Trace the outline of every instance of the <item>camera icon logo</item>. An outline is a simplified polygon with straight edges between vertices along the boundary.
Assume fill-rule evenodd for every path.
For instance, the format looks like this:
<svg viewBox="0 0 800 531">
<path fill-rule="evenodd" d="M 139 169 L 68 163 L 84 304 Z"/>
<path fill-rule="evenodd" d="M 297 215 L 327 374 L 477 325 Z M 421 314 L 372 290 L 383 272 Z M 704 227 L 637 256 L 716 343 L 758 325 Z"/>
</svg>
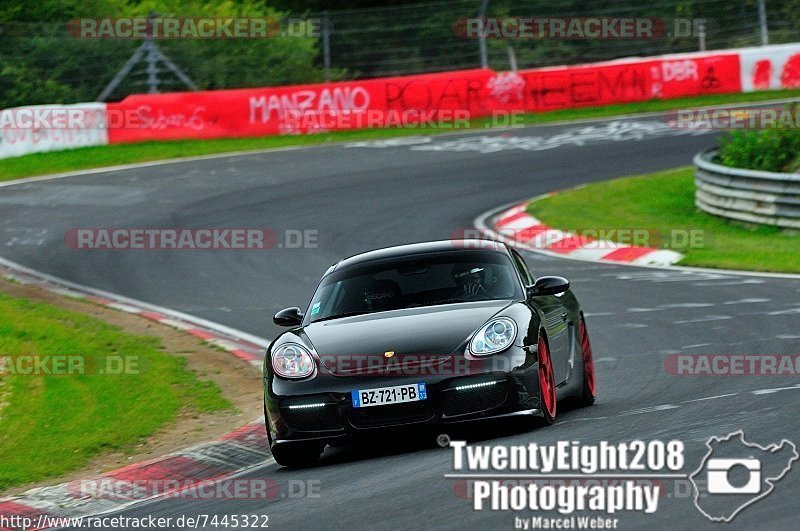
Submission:
<svg viewBox="0 0 800 531">
<path fill-rule="evenodd" d="M 758 494 L 761 490 L 761 462 L 757 459 L 752 458 L 736 459 L 730 459 L 718 458 L 716 459 L 709 459 L 706 466 L 707 470 L 707 490 L 709 494 Z M 731 479 L 731 473 L 737 470 L 737 468 L 744 468 L 749 474 L 746 482 L 740 486 L 735 486 Z"/>
<path fill-rule="evenodd" d="M 743 510 L 763 499 L 779 487 L 778 482 L 789 473 L 794 462 L 799 460 L 800 456 L 794 443 L 786 439 L 764 446 L 746 440 L 743 432 L 739 430 L 722 437 L 711 437 L 706 443 L 707 452 L 696 470 L 688 476 L 694 490 L 694 504 L 701 513 L 713 522 L 730 522 Z"/>
</svg>

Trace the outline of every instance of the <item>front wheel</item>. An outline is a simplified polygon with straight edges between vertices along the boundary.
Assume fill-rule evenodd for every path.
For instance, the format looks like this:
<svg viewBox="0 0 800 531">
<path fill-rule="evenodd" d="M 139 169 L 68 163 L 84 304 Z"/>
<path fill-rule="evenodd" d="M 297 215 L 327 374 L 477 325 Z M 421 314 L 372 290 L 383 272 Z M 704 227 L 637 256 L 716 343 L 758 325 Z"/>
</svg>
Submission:
<svg viewBox="0 0 800 531">
<path fill-rule="evenodd" d="M 545 425 L 550 425 L 554 423 L 557 412 L 557 396 L 553 368 L 546 337 L 542 331 L 538 340 L 538 375 L 540 394 L 540 401 L 542 413 L 540 424 Z"/>
<path fill-rule="evenodd" d="M 277 444 L 271 447 L 272 454 L 276 462 L 280 465 L 286 467 L 306 467 L 314 465 L 318 462 L 320 455 L 320 446 L 318 442 L 314 441 L 302 441 L 300 442 L 289 442 Z"/>
</svg>

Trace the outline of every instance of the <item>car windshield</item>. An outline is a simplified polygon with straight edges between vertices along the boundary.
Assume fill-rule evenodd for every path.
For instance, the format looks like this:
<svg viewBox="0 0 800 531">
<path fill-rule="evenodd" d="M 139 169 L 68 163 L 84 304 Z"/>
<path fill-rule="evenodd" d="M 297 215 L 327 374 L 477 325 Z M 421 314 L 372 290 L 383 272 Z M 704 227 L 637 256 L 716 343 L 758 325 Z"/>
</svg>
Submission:
<svg viewBox="0 0 800 531">
<path fill-rule="evenodd" d="M 316 292 L 307 313 L 307 323 L 348 316 L 410 308 L 464 302 L 501 299 L 513 299 L 521 296 L 521 287 L 509 257 L 500 252 L 467 251 L 423 254 L 388 260 L 378 260 L 356 265 L 333 273 L 324 278 Z"/>
</svg>

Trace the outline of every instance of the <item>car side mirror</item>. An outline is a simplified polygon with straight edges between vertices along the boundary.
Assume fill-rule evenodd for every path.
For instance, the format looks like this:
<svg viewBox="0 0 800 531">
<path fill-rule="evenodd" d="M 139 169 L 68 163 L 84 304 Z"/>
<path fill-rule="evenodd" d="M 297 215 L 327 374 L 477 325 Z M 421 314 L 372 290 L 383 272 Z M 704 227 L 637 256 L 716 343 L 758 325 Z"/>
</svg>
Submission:
<svg viewBox="0 0 800 531">
<path fill-rule="evenodd" d="M 527 288 L 527 294 L 529 298 L 532 297 L 548 295 L 559 295 L 569 290 L 570 284 L 568 280 L 562 277 L 554 276 L 545 276 L 537 279 L 534 285 Z"/>
<path fill-rule="evenodd" d="M 291 307 L 282 310 L 275 314 L 273 318 L 274 324 L 285 327 L 291 327 L 298 326 L 302 323 L 303 315 L 298 307 Z"/>
</svg>

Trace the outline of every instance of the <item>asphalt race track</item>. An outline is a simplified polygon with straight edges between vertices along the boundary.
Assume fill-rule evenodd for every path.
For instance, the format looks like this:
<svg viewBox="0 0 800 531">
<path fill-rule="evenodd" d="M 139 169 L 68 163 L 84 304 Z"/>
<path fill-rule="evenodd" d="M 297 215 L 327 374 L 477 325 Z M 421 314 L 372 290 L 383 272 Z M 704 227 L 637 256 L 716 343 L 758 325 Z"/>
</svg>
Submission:
<svg viewBox="0 0 800 531">
<path fill-rule="evenodd" d="M 689 164 L 694 153 L 713 145 L 713 136 L 673 131 L 659 117 L 599 122 L 351 145 L 339 145 L 175 163 L 10 186 L 0 192 L 0 256 L 65 279 L 189 313 L 271 339 L 278 332 L 270 317 L 279 308 L 307 303 L 322 272 L 340 258 L 374 248 L 409 242 L 449 238 L 485 211 L 513 201 L 578 184 Z M 800 442 L 798 378 L 773 376 L 705 377 L 675 376 L 665 370 L 664 359 L 672 354 L 797 354 L 800 347 L 800 280 L 601 265 L 527 254 L 535 273 L 566 275 L 586 310 L 598 372 L 599 399 L 591 409 L 561 411 L 556 426 L 526 432 L 511 425 L 471 425 L 469 437 L 499 444 L 554 443 L 560 440 L 621 442 L 633 439 L 681 439 L 686 443 L 687 474 L 700 465 L 706 439 L 743 429 L 748 440 L 764 445 L 788 438 Z M 276 480 L 285 492 L 289 482 L 319 482 L 319 498 L 280 496 L 271 500 L 163 500 L 127 508 L 125 515 L 267 514 L 272 528 L 460 528 L 513 526 L 515 512 L 474 511 L 459 482 L 443 477 L 452 471 L 452 450 L 437 448 L 432 439 L 405 443 L 327 449 L 318 468 L 287 471 L 270 462 L 244 476 Z M 77 251 L 66 246 L 64 234 L 75 227 L 269 227 L 281 237 L 286 229 L 318 231 L 317 247 L 291 249 L 284 245 L 267 251 Z M 796 529 L 800 472 L 795 469 L 776 485 L 774 493 L 739 514 L 729 528 Z M 712 525 L 694 506 L 688 493 L 670 483 L 655 515 L 619 514 L 621 528 L 667 527 L 692 530 Z"/>
</svg>

